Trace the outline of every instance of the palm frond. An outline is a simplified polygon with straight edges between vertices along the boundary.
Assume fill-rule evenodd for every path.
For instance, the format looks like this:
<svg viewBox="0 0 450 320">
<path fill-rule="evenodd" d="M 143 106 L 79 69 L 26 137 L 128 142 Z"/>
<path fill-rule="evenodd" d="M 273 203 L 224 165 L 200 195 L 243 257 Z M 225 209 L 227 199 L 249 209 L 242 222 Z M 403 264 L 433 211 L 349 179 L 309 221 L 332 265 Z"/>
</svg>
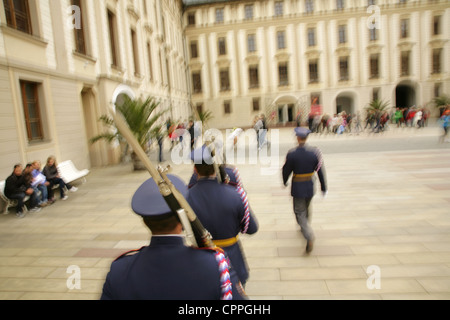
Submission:
<svg viewBox="0 0 450 320">
<path fill-rule="evenodd" d="M 435 97 L 433 100 L 434 105 L 438 108 L 442 108 L 448 106 L 446 105 L 450 105 L 450 97 L 446 95 L 442 95 L 442 96 Z"/>
<path fill-rule="evenodd" d="M 118 134 L 108 133 L 102 133 L 104 134 L 100 134 L 94 137 L 89 140 L 91 144 L 93 144 L 101 140 L 105 140 L 110 143 L 116 139 L 118 139 Z"/>
<path fill-rule="evenodd" d="M 159 103 L 152 97 L 147 98 L 145 101 L 138 99 L 134 100 L 126 96 L 123 104 L 116 106 L 116 112 L 120 112 L 123 116 L 131 131 L 132 131 L 142 148 L 146 151 L 149 139 L 152 137 L 152 128 L 161 116 L 169 110 L 160 111 L 155 114 L 155 110 L 159 107 Z M 110 143 L 116 139 L 122 141 L 123 139 L 112 118 L 106 115 L 102 115 L 99 119 L 104 125 L 110 129 L 110 131 L 101 134 L 91 139 L 91 143 L 94 143 L 100 140 L 105 140 Z"/>
<path fill-rule="evenodd" d="M 199 119 L 202 123 L 205 123 L 214 118 L 214 117 L 211 111 L 209 110 L 205 111 L 203 111 L 198 113 Z"/>
<path fill-rule="evenodd" d="M 389 102 L 384 101 L 382 100 L 376 99 L 369 103 L 369 104 L 366 108 L 367 111 L 378 112 L 384 112 L 388 110 L 389 106 Z"/>
</svg>

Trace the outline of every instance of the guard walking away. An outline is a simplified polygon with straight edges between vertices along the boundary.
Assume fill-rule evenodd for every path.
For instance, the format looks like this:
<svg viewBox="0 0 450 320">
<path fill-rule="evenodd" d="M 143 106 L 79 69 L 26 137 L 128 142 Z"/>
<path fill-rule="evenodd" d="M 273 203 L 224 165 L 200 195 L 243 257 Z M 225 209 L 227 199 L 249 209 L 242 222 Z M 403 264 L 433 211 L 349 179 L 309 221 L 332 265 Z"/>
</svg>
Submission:
<svg viewBox="0 0 450 320">
<path fill-rule="evenodd" d="M 301 231 L 307 242 L 306 249 L 306 253 L 310 253 L 313 249 L 314 235 L 313 231 L 309 223 L 311 217 L 309 207 L 314 194 L 314 181 L 316 172 L 319 179 L 323 195 L 326 196 L 327 192 L 326 177 L 323 160 L 320 150 L 316 147 L 306 146 L 306 141 L 311 131 L 305 128 L 297 127 L 295 132 L 299 146 L 291 151 L 287 154 L 286 161 L 282 169 L 283 182 L 286 187 L 291 173 L 293 174 L 291 192 L 293 199 L 294 212 L 298 223 L 301 227 Z"/>
<path fill-rule="evenodd" d="M 220 174 L 220 180 L 223 184 L 227 184 L 234 187 L 239 190 L 240 188 L 244 189 L 243 183 L 241 179 L 240 173 L 237 167 L 226 164 L 224 160 L 221 160 L 222 163 L 217 165 L 217 169 L 216 174 Z M 197 183 L 199 178 L 198 173 L 194 170 L 193 174 L 191 177 L 188 186 L 189 190 Z M 195 152 L 199 152 L 201 149 L 203 153 L 209 147 L 204 145 Z M 192 161 L 195 153 L 193 152 L 191 157 Z"/>
<path fill-rule="evenodd" d="M 113 262 L 103 287 L 102 300 L 226 300 L 231 299 L 240 300 L 245 297 L 237 276 L 223 251 L 219 249 L 198 249 L 186 246 L 182 231 L 182 225 L 177 214 L 171 211 L 153 179 L 149 179 L 139 187 L 132 199 L 132 208 L 134 212 L 143 217 L 144 222 L 152 233 L 150 245 L 123 255 Z M 177 177 L 169 174 L 168 177 L 176 188 L 185 196 L 187 195 L 187 186 Z"/>
<path fill-rule="evenodd" d="M 225 251 L 228 255 L 232 264 L 236 271 L 243 286 L 249 278 L 249 271 L 239 240 L 239 234 L 255 234 L 258 230 L 258 224 L 247 200 L 247 195 L 243 188 L 239 186 L 235 187 L 227 184 L 219 183 L 216 175 L 210 150 L 207 148 L 203 147 L 192 151 L 191 158 L 194 162 L 194 169 L 198 177 L 197 183 L 191 187 L 187 200 L 199 219 L 212 236 L 214 243 Z"/>
</svg>

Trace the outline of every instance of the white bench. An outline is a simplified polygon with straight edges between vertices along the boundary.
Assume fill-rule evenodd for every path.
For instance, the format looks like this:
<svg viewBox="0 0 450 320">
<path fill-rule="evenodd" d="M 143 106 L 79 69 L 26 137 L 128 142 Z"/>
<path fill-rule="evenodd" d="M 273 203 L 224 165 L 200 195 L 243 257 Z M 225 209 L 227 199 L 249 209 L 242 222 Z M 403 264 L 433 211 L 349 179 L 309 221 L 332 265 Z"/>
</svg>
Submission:
<svg viewBox="0 0 450 320">
<path fill-rule="evenodd" d="M 70 183 L 77 180 L 82 179 L 83 179 L 83 183 L 87 182 L 85 177 L 89 174 L 89 170 L 88 169 L 80 170 L 77 169 L 71 160 L 69 160 L 59 163 L 57 167 L 60 177 L 62 178 L 65 183 Z"/>
<path fill-rule="evenodd" d="M 11 207 L 15 207 L 18 205 L 18 201 L 7 198 L 4 193 L 4 190 L 6 182 L 7 181 L 3 180 L 1 181 L 0 182 L 0 197 L 5 203 L 5 207 L 3 211 L 3 214 L 7 215 L 8 213 L 8 209 Z M 29 200 L 29 196 L 26 196 L 24 199 L 24 203 Z M 24 206 L 24 210 L 27 210 L 27 208 L 28 207 Z"/>
</svg>

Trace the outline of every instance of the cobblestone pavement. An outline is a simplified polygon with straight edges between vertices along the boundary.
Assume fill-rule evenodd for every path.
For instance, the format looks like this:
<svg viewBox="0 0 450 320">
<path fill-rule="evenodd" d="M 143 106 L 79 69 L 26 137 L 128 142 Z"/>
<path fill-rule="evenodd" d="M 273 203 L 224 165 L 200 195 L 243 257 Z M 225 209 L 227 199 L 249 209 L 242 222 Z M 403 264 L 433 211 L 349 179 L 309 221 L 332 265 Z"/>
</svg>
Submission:
<svg viewBox="0 0 450 320">
<path fill-rule="evenodd" d="M 394 129 L 381 135 L 338 136 L 311 136 L 309 143 L 322 147 L 329 186 L 329 196 L 324 199 L 318 194 L 312 202 L 312 225 L 317 238 L 313 252 L 308 256 L 304 255 L 305 242 L 295 221 L 289 189 L 282 186 L 280 171 L 287 150 L 295 145 L 291 129 L 282 129 L 278 132 L 280 139 L 278 164 L 271 169 L 260 163 L 238 165 L 252 207 L 259 221 L 260 229 L 256 236 L 242 236 L 242 244 L 251 270 L 246 292 L 253 299 L 450 299 L 450 143 L 438 144 L 439 129 L 433 127 L 419 131 Z M 78 192 L 70 193 L 68 201 L 59 201 L 37 213 L 30 213 L 23 219 L 17 219 L 14 214 L 0 215 L 0 299 L 98 299 L 106 274 L 113 259 L 125 251 L 147 245 L 150 235 L 143 223 L 130 209 L 130 200 L 137 187 L 150 176 L 145 172 L 132 172 L 130 164 L 92 169 L 86 183 L 78 185 Z M 173 171 L 187 182 L 192 170 L 192 165 L 173 165 Z M 71 281 L 71 266 L 77 266 L 81 273 L 80 288 L 69 289 L 76 283 Z"/>
</svg>

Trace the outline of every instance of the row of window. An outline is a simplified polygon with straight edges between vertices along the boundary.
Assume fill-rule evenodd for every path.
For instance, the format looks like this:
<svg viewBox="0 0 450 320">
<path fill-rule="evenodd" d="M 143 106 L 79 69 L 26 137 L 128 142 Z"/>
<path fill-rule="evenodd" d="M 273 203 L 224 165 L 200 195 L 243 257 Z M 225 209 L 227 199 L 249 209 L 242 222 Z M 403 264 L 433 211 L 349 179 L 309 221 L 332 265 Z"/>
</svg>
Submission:
<svg viewBox="0 0 450 320">
<path fill-rule="evenodd" d="M 284 1 L 275 1 L 274 6 L 274 17 L 281 17 L 285 15 L 285 6 Z M 254 4 L 245 4 L 244 7 L 244 20 L 253 20 L 255 15 Z M 315 4 L 317 0 L 304 0 L 304 7 L 305 13 L 310 14 L 314 13 L 315 9 Z M 220 8 L 216 8 L 215 13 L 215 23 L 219 24 L 224 23 L 224 8 L 222 7 Z M 335 10 L 344 10 L 346 7 L 346 0 L 335 0 Z M 192 26 L 196 24 L 195 12 L 193 11 L 188 13 L 188 25 Z M 376 5 L 378 1 L 374 0 L 367 0 L 367 6 Z M 407 0 L 398 0 L 398 4 L 406 4 Z"/>
<path fill-rule="evenodd" d="M 252 112 L 259 113 L 261 110 L 261 97 L 253 97 L 251 101 L 250 109 Z M 311 105 L 315 104 L 322 105 L 321 97 L 323 95 L 319 92 L 311 92 L 310 97 Z M 226 99 L 223 103 L 223 114 L 226 115 L 233 113 L 232 105 L 232 101 Z M 442 92 L 442 83 L 435 83 L 433 89 L 433 96 L 437 97 L 441 96 Z M 381 88 L 375 86 L 372 90 L 372 100 L 377 100 L 381 99 Z M 294 112 L 293 114 L 294 105 L 291 104 L 287 106 L 288 108 L 288 117 L 286 120 L 289 122 L 294 121 Z M 203 103 L 199 102 L 196 104 L 197 112 L 202 113 L 204 108 Z M 283 116 L 279 114 L 279 119 L 285 118 Z"/>
<path fill-rule="evenodd" d="M 29 0 L 3 0 L 6 18 L 8 27 L 12 28 L 31 35 L 35 35 L 32 29 L 32 16 L 30 13 L 30 4 Z M 86 56 L 92 56 L 92 51 L 90 45 L 89 36 L 90 38 L 88 23 L 82 18 L 86 16 L 85 12 L 84 1 L 80 0 L 71 0 L 72 5 L 80 8 L 80 20 L 81 28 L 74 28 L 74 52 Z M 110 45 L 111 61 L 111 66 L 119 70 L 124 67 L 121 65 L 120 50 L 118 22 L 115 14 L 107 8 L 108 33 Z M 134 66 L 134 75 L 140 77 L 144 71 L 139 56 L 139 42 L 136 29 L 131 26 L 130 31 L 132 61 Z M 154 80 L 154 74 L 152 56 L 152 51 L 151 41 L 149 40 L 143 45 L 146 45 L 146 52 L 148 60 L 148 72 L 150 80 Z M 163 57 L 159 53 L 161 73 L 163 76 L 162 63 Z"/>
<path fill-rule="evenodd" d="M 340 56 L 338 62 L 339 81 L 346 81 L 350 80 L 349 56 Z M 400 76 L 407 76 L 411 75 L 411 51 L 402 51 L 400 57 Z M 371 54 L 369 58 L 369 79 L 376 79 L 380 77 L 380 54 Z M 319 59 L 310 59 L 308 63 L 309 83 L 316 83 L 320 81 L 319 72 Z M 289 85 L 289 70 L 287 61 L 278 63 L 278 78 L 280 87 Z M 438 74 L 442 72 L 442 48 L 432 50 L 432 74 Z M 259 77 L 259 67 L 256 65 L 250 65 L 248 69 L 249 85 L 249 89 L 259 88 L 260 84 Z M 219 79 L 220 91 L 227 91 L 231 90 L 229 68 L 219 69 Z M 193 90 L 195 94 L 202 93 L 201 71 L 196 71 L 192 73 Z"/>
<path fill-rule="evenodd" d="M 307 28 L 307 43 L 308 47 L 314 47 L 318 44 L 316 32 L 316 28 Z M 410 37 L 409 19 L 402 19 L 400 22 L 400 38 L 403 39 Z M 253 53 L 257 51 L 257 47 L 256 34 L 247 34 L 247 53 Z M 338 25 L 338 40 L 339 44 L 346 44 L 348 40 L 347 25 Z M 276 37 L 277 49 L 279 50 L 286 49 L 286 31 L 277 31 Z M 433 35 L 441 35 L 441 16 L 434 16 L 433 18 L 432 31 Z M 218 55 L 227 55 L 226 37 L 218 37 Z M 199 58 L 198 48 L 198 44 L 196 40 L 192 40 L 190 44 L 191 59 Z M 374 41 L 378 40 L 378 29 L 374 28 L 369 30 L 369 37 L 370 41 Z"/>
<path fill-rule="evenodd" d="M 251 103 L 251 108 L 252 112 L 257 112 L 261 111 L 261 98 L 257 97 L 253 97 Z M 223 114 L 226 115 L 230 114 L 233 112 L 232 107 L 232 101 L 230 100 L 226 100 L 224 101 L 223 102 Z M 196 107 L 198 113 L 202 113 L 204 111 L 204 107 L 203 103 L 198 103 L 197 102 Z"/>
</svg>

